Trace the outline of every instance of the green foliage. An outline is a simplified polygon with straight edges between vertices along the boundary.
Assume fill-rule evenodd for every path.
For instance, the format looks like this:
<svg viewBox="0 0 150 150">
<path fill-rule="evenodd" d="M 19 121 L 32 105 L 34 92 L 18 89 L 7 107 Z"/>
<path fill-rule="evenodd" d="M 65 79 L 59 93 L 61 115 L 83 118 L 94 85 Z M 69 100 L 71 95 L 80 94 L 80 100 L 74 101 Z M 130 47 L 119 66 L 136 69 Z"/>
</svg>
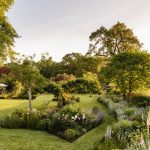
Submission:
<svg viewBox="0 0 150 150">
<path fill-rule="evenodd" d="M 101 111 L 105 112 L 105 121 L 101 124 L 86 134 L 83 135 L 83 136 L 72 143 L 69 143 L 56 136 L 51 135 L 53 134 L 48 134 L 45 132 L 38 131 L 34 130 L 11 129 L 12 130 L 8 129 L 0 128 L 0 145 L 5 149 L 10 149 L 8 150 L 15 149 L 29 149 L 29 144 L 31 150 L 35 150 L 38 146 L 38 149 L 58 149 L 61 147 L 62 150 L 70 149 L 68 150 L 76 149 L 78 150 L 85 149 L 85 143 L 89 143 L 87 149 L 88 150 L 89 150 L 93 149 L 95 142 L 102 138 L 105 132 L 106 126 L 115 121 L 113 117 L 110 115 L 108 115 L 107 110 L 100 104 L 96 101 L 96 100 L 98 96 L 96 95 L 91 96 L 93 97 L 89 97 L 89 93 L 88 95 L 77 95 L 81 98 L 80 103 L 79 103 L 74 106 L 78 105 L 81 109 L 89 109 L 95 106 L 98 106 Z M 26 109 L 28 101 L 8 99 L 10 100 L 0 100 L 0 104 L 1 108 L 0 113 L 0 118 L 13 112 L 16 108 Z M 42 95 L 35 98 L 37 99 L 33 101 L 33 104 L 34 108 L 39 108 L 43 103 L 50 100 L 54 97 L 51 95 Z M 55 109 L 56 105 L 56 103 L 55 102 L 51 102 L 49 106 L 49 110 L 51 108 Z M 49 141 L 54 141 L 50 144 Z M 75 109 L 75 107 L 72 108 Z M 32 139 L 37 139 L 35 140 Z"/>
<path fill-rule="evenodd" d="M 130 142 L 126 145 L 128 145 L 127 148 L 127 149 L 134 150 L 140 150 L 138 149 L 143 150 L 149 150 L 150 146 L 150 137 L 146 130 L 144 128 L 142 131 L 138 129 L 139 130 L 137 130 L 134 132 L 130 134 Z"/>
<path fill-rule="evenodd" d="M 65 139 L 70 140 L 74 139 L 78 134 L 76 130 L 72 129 L 69 129 L 65 130 L 65 131 L 63 135 Z"/>
<path fill-rule="evenodd" d="M 143 107 L 150 106 L 150 96 L 138 95 L 134 95 L 133 94 L 131 103 L 134 105 L 138 106 L 139 107 Z"/>
<path fill-rule="evenodd" d="M 45 91 L 48 93 L 52 93 L 55 97 L 61 97 L 63 92 L 63 91 L 60 85 L 55 83 L 56 82 L 52 82 L 48 83 L 49 84 L 45 87 Z"/>
<path fill-rule="evenodd" d="M 85 72 L 89 72 L 96 73 L 96 75 L 99 71 L 101 67 L 103 60 L 103 58 L 99 57 L 97 57 L 85 56 L 79 53 L 71 53 L 66 55 L 65 55 L 62 60 L 62 65 L 63 65 L 62 69 L 63 68 L 65 73 L 72 74 L 77 77 L 82 77 Z"/>
<path fill-rule="evenodd" d="M 105 96 L 101 96 L 96 100 L 99 102 L 104 105 L 109 109 L 109 113 L 113 115 L 120 121 L 121 120 L 136 121 L 141 123 L 141 127 L 143 124 L 142 122 L 145 122 L 146 120 L 147 109 L 135 107 L 136 106 L 130 106 L 126 101 L 120 100 L 122 99 L 118 97 L 119 101 L 117 101 L 117 102 L 112 99 L 112 97 L 114 98 L 116 97 L 117 99 L 117 96 L 109 96 L 111 95 L 104 97 Z"/>
<path fill-rule="evenodd" d="M 49 78 L 50 80 L 51 74 L 51 69 L 53 62 L 52 57 L 50 57 L 48 53 L 45 53 L 41 55 L 41 60 L 37 62 L 37 66 L 40 71 L 40 72 L 45 78 Z"/>
<path fill-rule="evenodd" d="M 96 144 L 94 150 L 107 150 L 120 149 L 124 149 L 124 145 L 123 144 L 116 141 L 117 140 L 110 139 L 108 140 L 104 141 L 106 140 L 101 140 L 99 144 L 97 146 Z"/>
<path fill-rule="evenodd" d="M 129 121 L 125 120 L 121 120 L 123 121 L 118 121 L 117 123 L 112 126 L 112 137 L 114 138 L 118 141 L 127 141 L 129 137 L 128 137 L 131 132 L 137 129 L 139 124 L 136 122 Z"/>
<path fill-rule="evenodd" d="M 11 116 L 8 116 L 4 117 L 4 119 L 0 122 L 0 126 L 6 128 L 15 129 L 20 128 L 24 126 L 24 120 L 17 117 L 18 116 L 13 116 L 9 117 Z"/>
<path fill-rule="evenodd" d="M 14 3 L 14 0 L 1 0 L 0 3 L 0 17 L 3 16 L 4 16 L 5 12 L 9 10 L 11 5 Z"/>
<path fill-rule="evenodd" d="M 21 82 L 24 88 L 24 92 L 23 92 L 24 94 L 27 90 L 27 93 L 29 101 L 29 108 L 31 112 L 32 110 L 32 93 L 34 88 L 42 83 L 42 81 L 44 81 L 43 77 L 41 75 L 39 70 L 35 64 L 34 59 L 33 61 L 34 56 L 29 56 L 31 57 L 26 57 L 21 61 L 23 62 L 19 61 L 14 63 L 12 63 L 10 67 L 13 74 L 15 78 Z"/>
<path fill-rule="evenodd" d="M 65 106 L 70 104 L 74 104 L 78 102 L 80 102 L 80 98 L 78 97 L 72 96 L 68 94 L 64 93 L 63 92 L 62 97 L 57 97 L 53 99 L 54 102 L 54 100 L 58 102 L 57 104 L 58 108 L 61 108 Z"/>
<path fill-rule="evenodd" d="M 32 112 L 28 111 L 18 110 L 14 112 L 9 116 L 5 116 L 4 118 L 0 120 L 0 127 L 13 129 L 16 128 L 21 128 L 39 130 L 43 130 L 56 135 L 64 138 L 68 140 L 74 140 L 85 133 L 87 131 L 95 127 L 99 124 L 100 124 L 103 117 L 103 116 L 100 117 L 99 113 L 103 114 L 97 108 L 93 109 L 96 110 L 92 112 L 94 117 L 94 119 L 93 120 L 89 120 L 89 118 L 85 115 L 87 114 L 82 113 L 79 108 L 74 108 L 71 106 L 66 106 L 61 109 L 57 109 L 56 111 L 44 111 L 44 108 L 42 111 L 38 111 L 34 108 Z M 71 133 L 69 129 L 70 129 L 74 130 L 76 134 L 72 133 Z"/>
<path fill-rule="evenodd" d="M 18 38 L 19 37 L 15 30 L 9 22 L 8 23 L 7 16 L 6 18 L 3 13 L 4 9 L 8 9 L 8 5 L 10 4 L 6 3 L 9 1 L 7 0 L 7 2 L 4 2 L 4 0 L 3 0 L 1 1 L 0 2 L 0 38 L 1 36 L 0 41 L 0 64 L 7 60 L 8 56 L 9 58 L 13 58 L 14 54 L 15 54 L 13 50 L 12 49 L 13 45 L 14 47 L 14 42 L 15 38 Z M 3 15 L 1 15 L 2 13 Z M 11 4 L 11 1 L 10 2 Z"/>
<path fill-rule="evenodd" d="M 131 100 L 131 94 L 139 89 L 143 88 L 148 86 L 148 84 L 150 77 L 150 54 L 145 52 L 123 52 L 113 57 L 106 67 L 103 68 L 101 73 L 106 80 L 111 82 L 115 84 L 118 89 L 120 90 L 123 95 L 127 97 Z"/>
<path fill-rule="evenodd" d="M 75 80 L 76 79 L 74 75 L 70 74 L 72 75 L 69 75 L 65 73 L 63 74 L 59 74 L 55 77 L 53 79 L 54 82 L 58 83 L 67 81 L 71 80 Z"/>
<path fill-rule="evenodd" d="M 91 72 L 88 72 L 83 74 L 83 79 L 95 82 L 97 85 L 100 84 L 99 81 L 97 74 L 95 74 Z"/>
<path fill-rule="evenodd" d="M 101 89 L 100 85 L 95 82 L 88 80 L 84 79 L 80 78 L 82 79 L 77 79 L 72 81 L 68 81 L 67 83 L 62 84 L 62 88 L 63 88 L 65 92 L 74 93 L 87 94 L 85 93 L 99 94 L 101 93 Z"/>
<path fill-rule="evenodd" d="M 121 120 L 111 126 L 113 127 L 109 127 L 107 128 L 105 136 L 102 142 L 102 146 L 104 146 L 107 150 L 109 145 L 110 147 L 114 148 L 126 148 L 127 146 L 127 144 L 130 140 L 130 134 L 135 131 L 139 128 L 139 124 L 136 122 L 128 121 L 126 120 Z"/>
<path fill-rule="evenodd" d="M 127 51 L 131 51 L 136 49 L 140 49 L 142 46 L 142 45 L 134 34 L 132 30 L 127 27 L 124 23 L 117 22 L 115 25 L 108 29 L 103 26 L 102 26 L 98 29 L 95 32 L 91 33 L 90 38 L 91 44 L 90 42 L 89 50 L 87 54 L 91 54 L 93 53 L 96 55 L 113 56 L 120 53 L 121 52 Z"/>
</svg>

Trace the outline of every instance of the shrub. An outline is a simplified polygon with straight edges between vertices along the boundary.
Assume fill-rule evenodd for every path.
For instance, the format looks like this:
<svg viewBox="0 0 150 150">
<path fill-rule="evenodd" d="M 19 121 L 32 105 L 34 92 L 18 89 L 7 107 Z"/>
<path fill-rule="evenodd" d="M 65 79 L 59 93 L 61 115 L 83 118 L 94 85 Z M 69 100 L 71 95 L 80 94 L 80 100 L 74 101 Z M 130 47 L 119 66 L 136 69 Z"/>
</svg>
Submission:
<svg viewBox="0 0 150 150">
<path fill-rule="evenodd" d="M 63 92 L 62 97 L 57 97 L 53 98 L 53 101 L 58 101 L 57 107 L 58 106 L 60 108 L 61 108 L 66 105 L 72 104 L 76 104 L 75 103 L 80 101 L 80 98 L 79 97 L 71 96 L 70 94 L 64 93 Z"/>
<path fill-rule="evenodd" d="M 88 93 L 95 94 L 99 94 L 101 93 L 101 89 L 100 85 L 96 83 L 93 81 L 88 80 L 84 79 L 80 78 L 82 79 L 77 79 L 72 81 L 68 81 L 67 83 L 62 84 L 62 88 L 63 88 L 65 92 L 74 93 L 84 94 Z"/>
<path fill-rule="evenodd" d="M 0 121 L 0 126 L 6 128 L 14 129 L 21 128 L 25 128 L 26 126 L 26 125 L 23 119 L 16 116 L 7 116 L 3 118 L 4 119 Z"/>
<path fill-rule="evenodd" d="M 60 85 L 53 82 L 50 82 L 45 88 L 44 90 L 46 91 L 44 92 L 51 93 L 56 97 L 61 97 L 62 95 L 62 91 L 63 93 L 61 86 Z"/>
<path fill-rule="evenodd" d="M 18 110 L 16 110 L 11 116 L 7 116 L 2 119 L 4 120 L 1 120 L 1 126 L 7 128 L 22 128 L 37 129 L 37 125 L 42 119 L 43 116 L 38 112 L 33 112 L 31 113 L 30 111 L 30 113 L 26 111 Z"/>
<path fill-rule="evenodd" d="M 40 120 L 37 124 L 37 129 L 41 130 L 48 131 L 48 125 L 50 121 L 49 119 L 42 119 L 44 120 Z"/>
<path fill-rule="evenodd" d="M 131 101 L 133 105 L 135 105 L 139 107 L 143 107 L 150 106 L 150 96 L 137 95 L 133 95 L 135 96 L 132 96 L 132 101 Z"/>
<path fill-rule="evenodd" d="M 128 116 L 129 117 L 133 116 L 135 113 L 135 109 L 134 109 L 128 108 L 130 109 L 126 109 L 124 112 L 124 114 Z"/>
<path fill-rule="evenodd" d="M 62 108 L 64 106 L 62 101 L 58 101 L 57 106 L 58 108 Z"/>
<path fill-rule="evenodd" d="M 63 135 L 65 139 L 70 140 L 74 139 L 77 135 L 78 137 L 78 134 L 76 130 L 72 129 L 69 129 L 65 130 L 65 131 Z"/>
<path fill-rule="evenodd" d="M 127 148 L 128 149 L 139 150 L 137 149 L 144 150 L 149 150 L 150 148 L 150 142 L 149 138 L 150 140 L 150 136 L 147 132 L 146 129 L 143 129 L 141 132 L 139 129 L 134 132 L 130 134 L 130 142 L 126 145 L 128 145 Z"/>
<path fill-rule="evenodd" d="M 129 134 L 134 131 L 138 128 L 139 124 L 138 122 L 134 122 L 125 120 L 123 120 L 118 122 L 112 126 L 112 136 L 115 140 L 125 142 L 129 140 Z"/>
<path fill-rule="evenodd" d="M 71 80 L 75 80 L 77 78 L 75 76 L 71 74 L 71 75 L 65 73 L 63 74 L 58 74 L 55 78 L 54 76 L 53 81 L 57 83 Z"/>
</svg>

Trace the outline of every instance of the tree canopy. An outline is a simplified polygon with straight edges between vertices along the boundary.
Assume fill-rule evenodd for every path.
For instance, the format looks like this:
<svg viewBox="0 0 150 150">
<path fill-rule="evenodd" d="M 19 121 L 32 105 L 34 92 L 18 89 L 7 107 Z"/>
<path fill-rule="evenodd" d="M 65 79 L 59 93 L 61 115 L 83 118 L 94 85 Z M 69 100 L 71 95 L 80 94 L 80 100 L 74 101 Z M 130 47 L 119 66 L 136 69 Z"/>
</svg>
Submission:
<svg viewBox="0 0 150 150">
<path fill-rule="evenodd" d="M 14 46 L 15 38 L 18 38 L 19 37 L 16 31 L 8 21 L 7 17 L 5 16 L 5 12 L 8 11 L 8 10 L 13 3 L 15 1 L 11 0 L 1 0 L 0 3 L 0 63 L 4 63 L 3 62 L 8 59 L 6 58 L 8 57 L 12 58 L 14 54 L 14 50 L 13 52 L 12 47 Z"/>
<path fill-rule="evenodd" d="M 132 92 L 136 92 L 139 88 L 143 88 L 147 86 L 148 86 L 150 78 L 150 54 L 145 52 L 123 52 L 125 53 L 121 53 L 113 57 L 109 63 L 103 68 L 101 74 L 102 72 L 103 77 L 108 81 L 115 84 L 118 89 L 120 90 L 123 95 L 129 98 L 131 98 L 131 96 Z"/>
<path fill-rule="evenodd" d="M 135 50 L 133 51 L 141 49 L 142 45 L 139 40 L 134 34 L 132 30 L 133 29 L 128 28 L 124 23 L 118 22 L 115 25 L 108 29 L 106 27 L 102 26 L 90 35 L 90 42 L 91 42 L 89 46 L 89 50 L 87 54 L 91 54 L 109 56 L 113 56 L 121 52 Z"/>
<path fill-rule="evenodd" d="M 9 10 L 10 6 L 14 3 L 14 0 L 0 0 L 0 17 L 5 15 L 5 12 Z"/>
</svg>

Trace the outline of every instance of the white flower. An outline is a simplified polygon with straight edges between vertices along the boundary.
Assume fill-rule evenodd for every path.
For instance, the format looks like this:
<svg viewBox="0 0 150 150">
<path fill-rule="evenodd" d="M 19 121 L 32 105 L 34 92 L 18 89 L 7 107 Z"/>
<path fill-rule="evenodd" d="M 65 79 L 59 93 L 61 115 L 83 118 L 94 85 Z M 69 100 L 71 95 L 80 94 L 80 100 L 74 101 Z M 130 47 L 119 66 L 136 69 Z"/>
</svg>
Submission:
<svg viewBox="0 0 150 150">
<path fill-rule="evenodd" d="M 87 117 L 83 116 L 82 119 L 85 119 Z"/>
<path fill-rule="evenodd" d="M 75 119 L 79 118 L 77 117 L 79 116 L 75 115 Z"/>
<path fill-rule="evenodd" d="M 84 120 L 86 118 L 85 114 L 83 114 L 82 117 Z"/>
</svg>

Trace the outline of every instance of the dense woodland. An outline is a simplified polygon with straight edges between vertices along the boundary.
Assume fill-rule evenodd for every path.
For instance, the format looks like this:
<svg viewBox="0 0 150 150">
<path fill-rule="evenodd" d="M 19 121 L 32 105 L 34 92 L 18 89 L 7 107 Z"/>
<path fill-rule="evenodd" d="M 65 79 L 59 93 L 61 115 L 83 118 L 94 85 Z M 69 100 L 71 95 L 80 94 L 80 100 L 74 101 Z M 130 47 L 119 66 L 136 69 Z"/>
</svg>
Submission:
<svg viewBox="0 0 150 150">
<path fill-rule="evenodd" d="M 94 143 L 92 149 L 106 150 L 118 148 L 133 150 L 150 150 L 150 135 L 149 131 L 150 125 L 150 95 L 145 92 L 150 90 L 150 55 L 149 51 L 142 48 L 143 44 L 133 32 L 132 29 L 128 28 L 124 23 L 118 22 L 109 28 L 102 26 L 89 35 L 89 48 L 86 54 L 76 53 L 70 53 L 65 55 L 60 62 L 55 62 L 51 56 L 51 54 L 45 53 L 41 54 L 41 59 L 37 61 L 34 56 L 25 56 L 20 54 L 16 54 L 13 50 L 14 43 L 16 38 L 20 38 L 16 31 L 9 22 L 5 14 L 13 3 L 13 0 L 2 0 L 0 3 L 0 82 L 3 86 L 0 86 L 0 94 L 1 100 L 0 104 L 6 100 L 10 99 L 13 101 L 20 99 L 19 101 L 26 101 L 28 98 L 28 104 L 27 108 L 18 108 L 0 118 L 0 128 L 19 129 L 29 129 L 45 131 L 53 135 L 55 135 L 72 143 L 92 130 L 104 126 L 102 137 Z M 45 94 L 52 95 L 51 99 L 36 107 L 32 103 L 36 102 L 38 97 Z M 95 104 L 93 105 L 88 100 L 89 99 L 96 96 Z M 85 109 L 84 106 L 88 102 L 92 107 Z M 82 101 L 83 94 L 87 98 L 87 102 Z M 113 120 L 112 122 L 108 122 L 109 118 Z M 54 106 L 50 104 L 54 102 Z M 89 140 L 92 140 L 92 135 Z"/>
</svg>

